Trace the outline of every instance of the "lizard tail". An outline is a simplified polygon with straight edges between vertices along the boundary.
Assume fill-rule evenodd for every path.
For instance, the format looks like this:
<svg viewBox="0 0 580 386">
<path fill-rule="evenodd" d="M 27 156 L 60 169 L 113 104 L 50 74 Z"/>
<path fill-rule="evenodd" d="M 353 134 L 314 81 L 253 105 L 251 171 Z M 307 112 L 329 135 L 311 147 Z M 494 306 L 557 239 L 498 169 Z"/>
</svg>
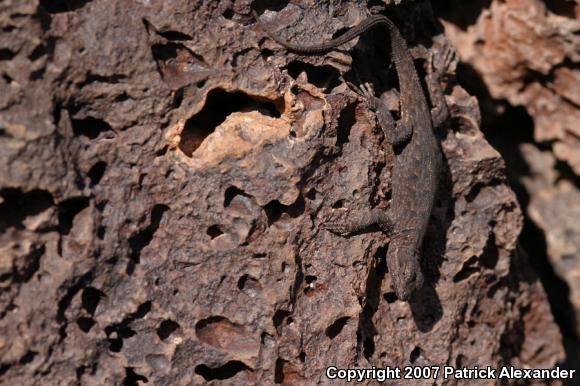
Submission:
<svg viewBox="0 0 580 386">
<path fill-rule="evenodd" d="M 259 16 L 255 10 L 252 10 L 252 14 L 264 32 L 273 40 L 279 44 L 292 51 L 303 54 L 312 55 L 323 53 L 343 44 L 344 44 L 362 34 L 379 25 L 386 25 L 390 32 L 396 31 L 398 33 L 397 29 L 390 19 L 383 15 L 374 15 L 369 17 L 358 25 L 352 28 L 339 37 L 323 43 L 304 46 L 292 43 L 275 35 L 260 21 Z"/>
</svg>

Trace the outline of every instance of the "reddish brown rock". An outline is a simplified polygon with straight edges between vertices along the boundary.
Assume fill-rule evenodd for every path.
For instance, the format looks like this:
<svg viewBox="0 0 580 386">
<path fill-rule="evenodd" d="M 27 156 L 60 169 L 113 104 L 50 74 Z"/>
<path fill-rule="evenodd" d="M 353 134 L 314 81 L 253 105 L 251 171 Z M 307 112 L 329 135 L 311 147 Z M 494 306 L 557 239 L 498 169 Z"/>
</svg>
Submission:
<svg viewBox="0 0 580 386">
<path fill-rule="evenodd" d="M 577 67 L 580 57 L 580 7 L 577 2 L 529 0 L 510 0 L 506 1 L 491 1 L 488 6 L 455 2 L 444 14 L 446 34 L 457 48 L 462 60 L 470 65 L 481 78 L 492 98 L 508 100 L 512 106 L 524 106 L 534 120 L 534 138 L 537 142 L 552 144 L 555 156 L 566 162 L 580 175 L 580 124 L 580 71 Z M 478 10 L 480 14 L 468 24 L 460 21 L 462 13 L 469 14 Z"/>
<path fill-rule="evenodd" d="M 531 144 L 521 146 L 521 151 L 530 167 L 530 175 L 523 179 L 526 188 L 530 193 L 530 201 L 528 205 L 528 210 L 531 220 L 544 232 L 548 256 L 556 275 L 567 284 L 570 290 L 569 300 L 575 311 L 575 315 L 567 316 L 578 321 L 580 317 L 580 277 L 579 273 L 580 251 L 580 224 L 578 220 L 580 216 L 580 190 L 566 179 L 561 178 L 560 172 L 556 168 L 556 160 L 552 153 L 539 150 Z M 580 337 L 580 331 L 576 330 L 575 333 Z"/>
<path fill-rule="evenodd" d="M 288 53 L 265 37 L 249 16 L 249 2 L 192 2 L 174 1 L 120 2 L 101 0 L 64 2 L 6 1 L 0 7 L 0 214 L 0 381 L 7 384 L 85 385 L 124 384 L 187 385 L 213 383 L 300 384 L 326 383 L 326 366 L 351 367 L 422 365 L 552 367 L 563 358 L 561 339 L 542 290 L 523 253 L 516 247 L 522 219 L 515 197 L 505 182 L 503 161 L 479 131 L 479 112 L 476 100 L 451 81 L 448 99 L 454 118 L 440 133 L 446 165 L 425 246 L 424 265 L 428 286 L 408 304 L 395 299 L 384 259 L 388 237 L 375 231 L 341 239 L 323 228 L 336 209 L 388 205 L 393 154 L 364 107 L 338 78 L 353 65 L 383 89 L 389 77 L 385 48 L 376 34 L 349 45 L 354 50 L 307 58 Z M 321 4 L 289 4 L 280 12 L 267 15 L 288 37 L 315 41 L 359 22 L 367 12 L 350 2 L 339 2 L 331 11 Z M 416 25 L 434 25 L 425 3 L 393 13 L 411 42 L 433 39 Z"/>
</svg>

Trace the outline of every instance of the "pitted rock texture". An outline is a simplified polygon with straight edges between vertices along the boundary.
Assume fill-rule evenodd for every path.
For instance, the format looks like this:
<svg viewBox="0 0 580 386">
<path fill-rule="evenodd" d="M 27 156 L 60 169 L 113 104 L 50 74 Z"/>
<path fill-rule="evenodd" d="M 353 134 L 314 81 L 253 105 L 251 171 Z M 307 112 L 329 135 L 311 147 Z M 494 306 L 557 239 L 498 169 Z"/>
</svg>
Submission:
<svg viewBox="0 0 580 386">
<path fill-rule="evenodd" d="M 569 164 L 576 174 L 580 175 L 580 99 L 580 14 L 580 2 L 556 0 L 516 0 L 498 1 L 494 0 L 469 3 L 457 1 L 448 2 L 441 12 L 445 22 L 446 34 L 457 48 L 463 61 L 469 64 L 485 85 L 491 97 L 495 99 L 504 99 L 514 106 L 523 106 L 534 121 L 534 138 L 536 142 L 550 145 L 557 158 Z M 522 129 L 514 126 L 513 130 Z"/>
<path fill-rule="evenodd" d="M 102 0 L 72 1 L 4 1 L 0 6 L 0 253 L 0 381 L 4 384 L 68 385 L 310 384 L 327 382 L 325 367 L 428 365 L 550 367 L 563 359 L 561 340 L 541 286 L 516 242 L 523 222 L 519 207 L 505 180 L 503 160 L 481 135 L 478 102 L 450 79 L 447 86 L 453 119 L 439 132 L 446 165 L 425 246 L 423 262 L 428 284 L 411 303 L 399 302 L 394 295 L 384 259 L 389 237 L 374 231 L 344 239 L 323 229 L 335 211 L 372 205 L 387 208 L 394 155 L 368 112 L 338 76 L 352 77 L 351 64 L 380 91 L 391 89 L 388 53 L 379 31 L 350 44 L 352 51 L 338 51 L 319 57 L 299 57 L 268 40 L 250 16 L 249 2 L 177 1 L 123 2 Z M 345 2 L 280 4 L 264 18 L 289 38 L 313 42 L 359 22 L 367 13 L 359 4 Z M 393 16 L 413 47 L 420 41 L 433 43 L 437 27 L 427 2 L 393 10 Z"/>
<path fill-rule="evenodd" d="M 435 2 L 437 12 L 444 20 L 446 35 L 453 43 L 464 62 L 463 67 L 464 78 L 471 83 L 465 87 L 477 94 L 488 119 L 484 128 L 509 161 L 511 183 L 518 188 L 519 196 L 524 205 L 527 219 L 522 240 L 535 266 L 539 269 L 551 300 L 551 306 L 569 338 L 569 352 L 577 352 L 579 345 L 578 315 L 580 315 L 580 284 L 576 274 L 580 269 L 580 245 L 577 210 L 580 206 L 580 94 L 580 34 L 580 1 L 520 0 L 496 1 L 471 2 Z"/>
</svg>

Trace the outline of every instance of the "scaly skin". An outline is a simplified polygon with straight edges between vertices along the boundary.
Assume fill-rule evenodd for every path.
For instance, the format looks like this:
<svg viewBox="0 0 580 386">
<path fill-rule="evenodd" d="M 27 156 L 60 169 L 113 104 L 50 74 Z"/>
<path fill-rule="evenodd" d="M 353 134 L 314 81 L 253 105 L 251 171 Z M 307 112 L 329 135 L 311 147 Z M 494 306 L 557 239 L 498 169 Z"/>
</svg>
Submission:
<svg viewBox="0 0 580 386">
<path fill-rule="evenodd" d="M 392 235 L 387 254 L 387 263 L 397 297 L 405 302 L 424 284 L 420 263 L 421 248 L 428 224 L 436 194 L 441 165 L 441 152 L 433 130 L 431 114 L 410 53 L 405 41 L 396 26 L 386 16 L 374 14 L 338 38 L 318 45 L 302 46 L 292 44 L 267 32 L 276 42 L 293 51 L 304 54 L 317 54 L 327 51 L 352 39 L 379 25 L 386 26 L 390 34 L 391 50 L 398 76 L 400 88 L 401 119 L 395 125 L 386 104 L 374 96 L 372 90 L 368 86 L 359 90 L 369 108 L 376 111 L 378 120 L 389 142 L 401 153 L 397 155 L 393 171 L 391 206 L 387 212 L 376 209 L 350 214 L 347 222 L 332 224 L 327 228 L 341 234 L 346 234 L 360 230 L 377 222 L 383 231 L 388 232 Z"/>
</svg>

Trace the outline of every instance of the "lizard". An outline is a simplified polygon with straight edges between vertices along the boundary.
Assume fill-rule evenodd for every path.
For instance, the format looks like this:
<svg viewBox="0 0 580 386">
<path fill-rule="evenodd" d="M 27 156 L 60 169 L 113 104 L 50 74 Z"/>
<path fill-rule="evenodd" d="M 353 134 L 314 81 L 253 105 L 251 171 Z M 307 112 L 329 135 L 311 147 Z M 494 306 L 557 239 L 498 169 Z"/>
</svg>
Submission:
<svg viewBox="0 0 580 386">
<path fill-rule="evenodd" d="M 442 55 L 444 64 L 438 69 L 433 68 L 433 56 L 429 57 L 428 85 L 434 107 L 431 112 L 424 93 L 409 49 L 400 31 L 388 17 L 379 14 L 370 16 L 337 38 L 323 43 L 307 46 L 294 44 L 276 36 L 261 24 L 259 17 L 254 10 L 253 15 L 265 33 L 276 42 L 289 50 L 302 54 L 310 55 L 323 53 L 343 44 L 363 34 L 376 26 L 386 26 L 389 33 L 392 55 L 399 82 L 400 92 L 400 119 L 395 123 L 384 99 L 376 97 L 370 83 L 359 87 L 352 85 L 370 110 L 374 111 L 385 138 L 397 150 L 392 175 L 392 198 L 390 207 L 386 210 L 377 208 L 350 212 L 347 220 L 327 223 L 326 228 L 335 233 L 346 236 L 376 224 L 380 229 L 391 237 L 386 256 L 387 267 L 392 279 L 393 288 L 399 300 L 407 301 L 425 284 L 420 262 L 422 245 L 436 196 L 442 163 L 441 150 L 433 129 L 443 123 L 448 117 L 448 111 L 439 81 L 446 68 L 453 59 L 453 53 L 449 50 Z"/>
</svg>

